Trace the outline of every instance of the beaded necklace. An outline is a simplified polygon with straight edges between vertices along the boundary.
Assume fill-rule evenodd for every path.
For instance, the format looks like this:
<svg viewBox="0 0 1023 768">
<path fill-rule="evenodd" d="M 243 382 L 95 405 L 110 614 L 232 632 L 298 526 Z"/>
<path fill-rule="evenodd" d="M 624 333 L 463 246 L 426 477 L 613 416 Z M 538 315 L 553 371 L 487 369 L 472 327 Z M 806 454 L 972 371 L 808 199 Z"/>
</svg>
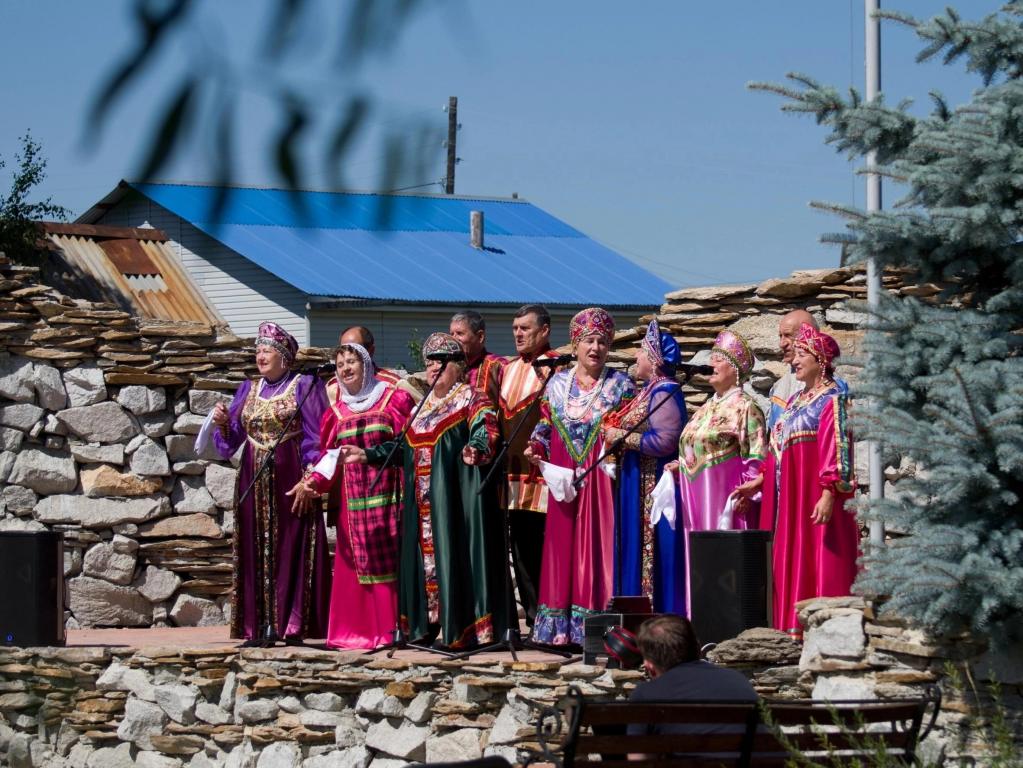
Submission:
<svg viewBox="0 0 1023 768">
<path fill-rule="evenodd" d="M 817 398 L 821 394 L 834 386 L 834 381 L 825 378 L 821 383 L 815 386 L 811 389 L 805 389 L 797 395 L 796 405 L 803 406 L 808 404 Z"/>
<path fill-rule="evenodd" d="M 264 399 L 271 399 L 277 396 L 282 392 L 289 380 L 289 376 L 290 372 L 286 372 L 283 376 L 274 382 L 270 382 L 265 378 L 261 378 L 259 387 L 257 391 L 260 397 Z"/>
<path fill-rule="evenodd" d="M 590 410 L 592 405 L 601 391 L 607 374 L 607 367 L 605 366 L 589 392 L 584 395 L 573 397 L 571 393 L 574 387 L 582 393 L 577 381 L 577 368 L 573 368 L 565 394 L 563 410 L 567 421 L 576 422 L 582 421 Z M 571 409 L 575 410 L 578 415 L 572 415 Z"/>
</svg>

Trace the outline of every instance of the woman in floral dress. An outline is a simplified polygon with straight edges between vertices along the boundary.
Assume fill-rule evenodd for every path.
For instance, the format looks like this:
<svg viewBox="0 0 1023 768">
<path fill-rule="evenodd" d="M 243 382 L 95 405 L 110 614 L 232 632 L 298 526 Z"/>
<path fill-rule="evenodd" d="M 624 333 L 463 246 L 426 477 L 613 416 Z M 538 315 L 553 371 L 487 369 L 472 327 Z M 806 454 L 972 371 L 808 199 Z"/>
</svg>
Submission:
<svg viewBox="0 0 1023 768">
<path fill-rule="evenodd" d="M 750 395 L 743 391 L 741 384 L 752 372 L 755 358 L 747 342 L 738 334 L 725 330 L 716 337 L 710 360 L 714 372 L 708 379 L 715 393 L 689 420 L 681 435 L 678 462 L 683 525 L 686 532 L 716 530 L 723 527 L 742 530 L 759 526 L 759 503 L 753 500 L 761 482 L 760 474 L 766 451 L 765 421 L 762 411 Z M 722 516 L 730 496 L 734 498 L 732 518 L 722 525 Z M 687 566 L 687 586 L 690 581 Z"/>
</svg>

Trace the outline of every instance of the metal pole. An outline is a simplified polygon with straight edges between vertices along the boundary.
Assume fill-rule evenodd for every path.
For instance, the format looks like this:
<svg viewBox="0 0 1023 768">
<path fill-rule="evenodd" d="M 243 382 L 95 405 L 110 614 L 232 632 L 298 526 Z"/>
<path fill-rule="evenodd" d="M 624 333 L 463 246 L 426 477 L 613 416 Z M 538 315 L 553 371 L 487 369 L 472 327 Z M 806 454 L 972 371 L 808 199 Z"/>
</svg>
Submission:
<svg viewBox="0 0 1023 768">
<path fill-rule="evenodd" d="M 881 90 L 880 22 L 875 13 L 880 9 L 880 0 L 864 0 L 865 12 L 865 84 L 866 100 L 871 101 L 877 97 Z M 884 495 L 884 479 L 880 448 L 876 442 L 872 441 L 867 444 L 869 465 L 869 492 L 871 500 L 881 500 Z M 881 274 L 873 258 L 867 260 L 867 303 L 873 310 L 878 306 L 882 287 Z M 868 212 L 880 211 L 882 207 L 882 181 L 879 174 L 869 173 L 866 179 L 866 208 Z M 883 547 L 885 543 L 884 521 L 875 520 L 870 522 L 870 543 L 872 547 Z M 876 164 L 876 152 L 872 151 L 866 156 L 869 168 Z"/>
</svg>

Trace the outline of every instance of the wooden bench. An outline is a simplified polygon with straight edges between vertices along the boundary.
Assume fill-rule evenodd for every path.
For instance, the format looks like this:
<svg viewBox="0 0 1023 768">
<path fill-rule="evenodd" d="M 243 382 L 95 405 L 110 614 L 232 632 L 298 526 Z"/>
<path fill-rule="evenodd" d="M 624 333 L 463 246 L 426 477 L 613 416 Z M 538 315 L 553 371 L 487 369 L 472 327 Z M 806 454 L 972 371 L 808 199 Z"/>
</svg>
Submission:
<svg viewBox="0 0 1023 768">
<path fill-rule="evenodd" d="M 600 768 L 634 768 L 638 766 L 786 766 L 799 754 L 808 759 L 805 764 L 838 766 L 858 764 L 882 750 L 894 763 L 912 764 L 918 741 L 930 732 L 941 705 L 940 689 L 933 687 L 919 698 L 850 701 L 764 700 L 758 703 L 740 702 L 633 703 L 627 701 L 601 702 L 588 700 L 573 686 L 559 707 L 544 709 L 536 726 L 542 752 L 525 763 L 546 762 L 566 768 L 600 757 Z M 629 725 L 680 726 L 682 732 L 663 735 L 626 733 Z M 560 735 L 567 723 L 567 736 Z"/>
</svg>

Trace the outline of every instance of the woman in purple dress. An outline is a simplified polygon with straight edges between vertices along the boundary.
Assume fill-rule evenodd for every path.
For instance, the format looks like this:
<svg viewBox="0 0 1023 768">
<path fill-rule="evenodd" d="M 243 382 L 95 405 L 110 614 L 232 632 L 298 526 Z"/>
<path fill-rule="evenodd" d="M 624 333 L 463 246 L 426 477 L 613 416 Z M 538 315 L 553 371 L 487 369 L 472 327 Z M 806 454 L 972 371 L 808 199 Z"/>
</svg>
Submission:
<svg viewBox="0 0 1023 768">
<path fill-rule="evenodd" d="M 286 643 L 297 644 L 307 637 L 325 637 L 329 590 L 328 552 L 323 517 L 307 498 L 295 500 L 285 494 L 300 480 L 306 467 L 319 456 L 319 425 L 327 403 L 323 383 L 314 377 L 289 371 L 298 348 L 297 340 L 273 322 L 261 323 L 256 341 L 256 363 L 260 378 L 243 382 L 228 408 L 219 403 L 211 416 L 217 427 L 213 443 L 225 459 L 243 445 L 237 493 L 245 493 L 268 451 L 287 426 L 292 414 L 299 411 L 274 453 L 273 461 L 238 507 L 235 520 L 233 587 L 231 601 L 231 636 L 260 644 L 262 627 L 269 625 Z"/>
</svg>

